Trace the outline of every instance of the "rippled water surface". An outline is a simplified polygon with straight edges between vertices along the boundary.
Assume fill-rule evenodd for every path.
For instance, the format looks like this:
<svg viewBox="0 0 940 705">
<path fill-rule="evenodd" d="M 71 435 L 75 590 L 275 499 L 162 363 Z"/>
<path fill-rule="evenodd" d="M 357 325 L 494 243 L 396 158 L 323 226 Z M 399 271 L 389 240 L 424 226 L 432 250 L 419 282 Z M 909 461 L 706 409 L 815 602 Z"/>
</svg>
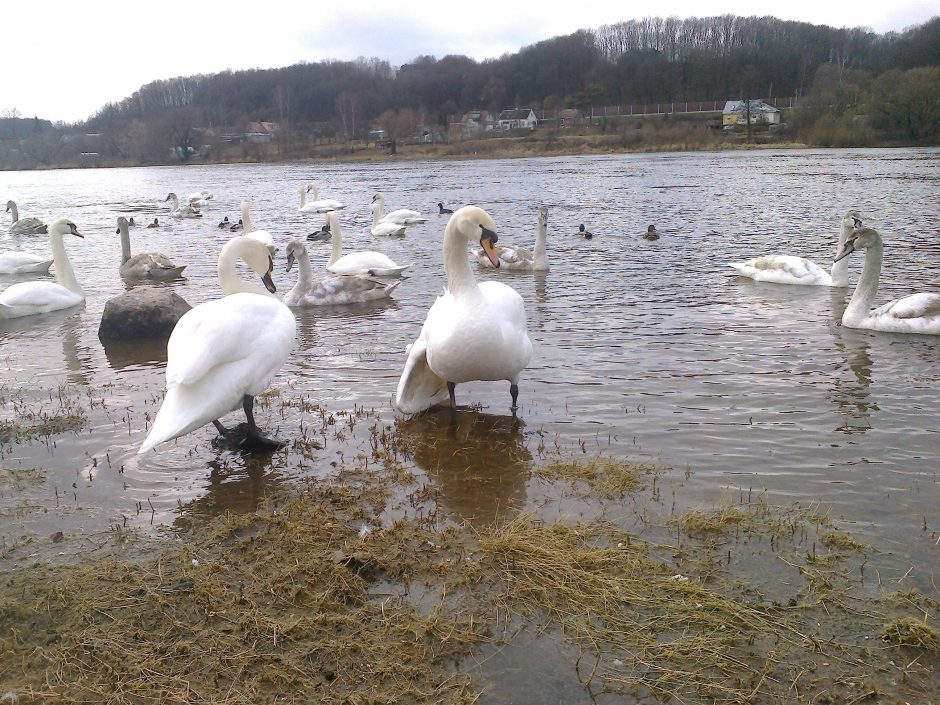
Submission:
<svg viewBox="0 0 940 705">
<path fill-rule="evenodd" d="M 270 230 L 281 245 L 319 225 L 297 213 L 299 185 L 314 179 L 323 195 L 349 204 L 342 216 L 345 250 L 377 249 L 413 266 L 391 303 L 299 311 L 298 347 L 273 383 L 280 396 L 259 410 L 260 424 L 292 439 L 321 422 L 295 401 L 303 399 L 336 413 L 358 406 L 373 408 L 387 422 L 395 417 L 389 403 L 404 361 L 404 352 L 444 284 L 440 241 L 445 223 L 435 205 L 478 204 L 491 213 L 505 242 L 532 242 L 538 205 L 548 205 L 550 273 L 477 272 L 512 284 L 525 300 L 535 355 L 521 382 L 519 422 L 510 419 L 508 383 L 476 383 L 457 386 L 458 403 L 483 407 L 443 437 L 433 418 L 409 425 L 417 465 L 441 491 L 443 507 L 457 518 L 485 519 L 538 500 L 528 494 L 527 475 L 539 444 L 589 453 L 623 454 L 691 473 L 682 502 L 714 503 L 728 487 L 766 491 L 776 503 L 819 501 L 855 525 L 853 531 L 902 566 L 938 555 L 930 530 L 940 528 L 940 354 L 938 337 L 877 334 L 844 329 L 839 321 L 851 290 L 759 284 L 733 276 L 727 262 L 769 252 L 800 254 L 826 267 L 833 257 L 840 217 L 854 207 L 887 241 L 879 302 L 913 291 L 940 291 L 940 153 L 936 150 L 838 150 L 605 156 L 369 165 L 251 165 L 0 173 L 0 194 L 17 201 L 21 216 L 71 217 L 87 237 L 65 243 L 88 300 L 79 308 L 0 324 L 0 422 L 22 409 L 56 414 L 70 397 L 85 409 L 89 423 L 82 431 L 1 446 L 4 468 L 42 470 L 45 482 L 0 495 L 0 531 L 7 546 L 26 533 L 96 531 L 115 523 L 170 522 L 181 511 L 249 508 L 270 486 L 306 475 L 328 475 L 333 464 L 356 453 L 333 442 L 297 467 L 254 461 L 213 448 L 211 426 L 140 458 L 135 455 L 162 394 L 165 351 L 158 345 L 103 347 L 96 332 L 106 300 L 126 290 L 117 273 L 120 249 L 114 221 L 121 212 L 143 222 L 159 216 L 164 228 L 131 230 L 133 251 L 159 250 L 188 265 L 186 279 L 170 286 L 193 305 L 218 296 L 215 256 L 229 235 L 215 226 L 225 215 L 237 220 L 239 201 L 249 199 L 256 227 Z M 401 239 L 379 240 L 369 235 L 371 195 L 383 190 L 388 208 L 415 207 L 430 217 Z M 162 200 L 170 190 L 184 195 L 205 187 L 216 194 L 200 222 L 165 218 Z M 9 236 L 7 220 L 0 228 L 0 249 L 48 250 L 46 238 Z M 280 261 L 275 276 L 282 293 L 294 283 Z M 654 243 L 639 237 L 652 222 L 663 235 Z M 590 242 L 572 236 L 580 222 L 596 234 Z M 312 251 L 315 271 L 328 254 L 326 245 Z M 449 459 L 474 448 L 457 473 Z M 853 284 L 863 264 L 857 255 L 849 264 Z M 24 279 L 0 274 L 0 288 Z M 911 576 L 929 586 L 931 575 Z"/>
</svg>

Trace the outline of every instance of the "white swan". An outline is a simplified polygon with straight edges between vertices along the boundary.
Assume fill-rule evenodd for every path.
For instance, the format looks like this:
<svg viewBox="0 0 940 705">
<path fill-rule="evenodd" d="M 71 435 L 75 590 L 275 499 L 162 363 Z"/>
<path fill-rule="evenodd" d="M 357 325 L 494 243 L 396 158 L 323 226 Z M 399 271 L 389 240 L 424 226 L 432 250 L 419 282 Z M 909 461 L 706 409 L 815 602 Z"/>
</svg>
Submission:
<svg viewBox="0 0 940 705">
<path fill-rule="evenodd" d="M 870 309 L 877 293 L 883 258 L 883 243 L 879 232 L 873 228 L 862 228 L 854 231 L 834 261 L 839 262 L 855 251 L 865 250 L 864 266 L 856 287 L 842 317 L 842 324 L 847 327 L 887 332 L 940 335 L 940 293 L 921 293 L 905 296 L 874 309 Z"/>
<path fill-rule="evenodd" d="M 497 240 L 494 222 L 484 210 L 474 206 L 467 206 L 458 210 L 450 219 L 445 229 L 443 247 L 444 267 L 447 277 L 447 289 L 430 308 L 418 338 L 409 346 L 407 360 L 396 391 L 395 406 L 404 413 L 416 413 L 449 399 L 452 409 L 456 408 L 454 389 L 456 384 L 473 380 L 509 380 L 513 414 L 517 407 L 519 375 L 531 359 L 532 345 L 528 336 L 526 314 L 522 298 L 514 289 L 500 282 L 488 281 L 478 284 L 473 275 L 467 255 L 467 243 L 477 238 L 495 267 L 500 264 L 493 247 Z"/>
<path fill-rule="evenodd" d="M 301 201 L 300 212 L 309 213 L 326 213 L 333 210 L 340 210 L 345 209 L 346 205 L 335 199 L 320 199 L 317 188 L 314 183 L 308 183 L 305 187 L 301 186 Z M 312 200 L 308 202 L 307 197 L 308 192 L 312 194 Z"/>
<path fill-rule="evenodd" d="M 406 231 L 406 226 L 400 224 L 381 220 L 381 208 L 376 207 L 372 207 L 373 223 L 370 231 L 372 235 L 381 237 L 400 236 L 404 236 Z"/>
<path fill-rule="evenodd" d="M 10 234 L 46 234 L 48 231 L 47 225 L 42 222 L 39 218 L 33 217 L 19 218 L 17 205 L 14 201 L 9 200 L 6 205 L 6 212 L 11 212 L 12 216 L 12 223 L 10 229 Z"/>
<path fill-rule="evenodd" d="M 841 287 L 848 286 L 848 262 L 835 261 L 828 272 L 812 262 L 802 257 L 787 255 L 766 255 L 738 263 L 728 263 L 741 275 L 759 281 L 783 284 Z M 842 219 L 836 254 L 840 253 L 846 241 L 851 235 L 854 229 L 863 225 L 858 212 L 853 210 L 848 212 Z"/>
<path fill-rule="evenodd" d="M 119 272 L 122 277 L 133 278 L 146 278 L 164 280 L 180 277 L 186 265 L 180 266 L 175 265 L 167 256 L 161 253 L 144 253 L 132 256 L 127 219 L 122 216 L 117 219 L 118 228 L 116 232 L 121 236 L 122 258 Z"/>
<path fill-rule="evenodd" d="M 188 199 L 189 205 L 197 209 L 207 205 L 209 200 L 213 198 L 212 192 L 207 190 L 203 190 L 195 192 L 189 194 Z"/>
<path fill-rule="evenodd" d="M 537 223 L 537 229 L 534 250 L 524 248 L 512 245 L 498 245 L 494 247 L 499 259 L 501 268 L 524 271 L 549 271 L 549 266 L 546 253 L 546 240 L 548 216 L 548 207 L 542 206 L 538 208 Z M 482 266 L 491 268 L 494 266 L 483 249 L 475 249 L 474 255 Z"/>
<path fill-rule="evenodd" d="M 267 246 L 272 257 L 277 253 L 278 249 L 274 243 L 273 238 L 269 232 L 264 230 L 255 230 L 250 217 L 248 201 L 242 201 L 240 207 L 242 217 L 239 222 L 243 230 L 243 237 L 247 237 L 261 242 Z M 231 229 L 233 232 L 238 229 L 233 225 Z"/>
<path fill-rule="evenodd" d="M 0 252 L 0 274 L 48 273 L 48 271 L 54 260 L 48 258 L 21 251 L 11 251 Z"/>
<path fill-rule="evenodd" d="M 384 193 L 378 192 L 373 197 L 371 207 L 374 212 L 378 212 L 380 221 L 396 223 L 402 225 L 406 225 L 426 223 L 427 219 L 422 216 L 420 212 L 409 209 L 399 209 L 384 215 Z"/>
<path fill-rule="evenodd" d="M 253 397 L 263 391 L 286 360 L 294 344 L 296 333 L 295 317 L 288 307 L 268 293 L 276 291 L 270 276 L 273 264 L 268 248 L 255 240 L 238 235 L 221 249 L 218 262 L 218 273 L 224 297 L 194 307 L 180 318 L 167 343 L 168 360 L 166 369 L 167 393 L 150 430 L 138 453 L 144 453 L 159 443 L 178 437 L 212 422 L 223 436 L 234 438 L 239 432 L 226 429 L 217 420 L 222 416 L 242 404 L 247 418 L 242 444 L 267 448 L 280 446 L 281 442 L 267 437 L 258 429 L 253 416 Z M 243 260 L 254 272 L 263 277 L 265 287 L 239 279 L 236 270 L 237 259 Z"/>
<path fill-rule="evenodd" d="M 41 281 L 24 282 L 11 285 L 0 294 L 0 319 L 8 319 L 34 315 L 67 308 L 80 304 L 85 297 L 68 259 L 62 236 L 68 233 L 83 238 L 73 221 L 63 218 L 52 224 L 49 234 L 57 283 Z"/>
<path fill-rule="evenodd" d="M 198 218 L 202 217 L 198 210 L 189 205 L 185 205 L 181 206 L 176 193 L 170 192 L 164 201 L 171 201 L 170 211 L 169 215 L 178 218 Z"/>
<path fill-rule="evenodd" d="M 365 251 L 350 253 L 342 257 L 342 233 L 338 218 L 335 212 L 331 212 L 326 215 L 332 236 L 332 252 L 326 270 L 334 274 L 366 274 L 372 276 L 390 277 L 399 275 L 412 264 L 399 265 L 387 256 L 375 251 Z"/>
<path fill-rule="evenodd" d="M 390 281 L 378 279 L 364 275 L 331 275 L 317 282 L 312 281 L 308 251 L 301 241 L 295 239 L 289 242 L 286 249 L 287 255 L 287 271 L 290 271 L 295 261 L 299 264 L 299 276 L 297 284 L 285 295 L 283 301 L 289 306 L 314 306 L 357 303 L 389 298 L 401 280 Z"/>
</svg>

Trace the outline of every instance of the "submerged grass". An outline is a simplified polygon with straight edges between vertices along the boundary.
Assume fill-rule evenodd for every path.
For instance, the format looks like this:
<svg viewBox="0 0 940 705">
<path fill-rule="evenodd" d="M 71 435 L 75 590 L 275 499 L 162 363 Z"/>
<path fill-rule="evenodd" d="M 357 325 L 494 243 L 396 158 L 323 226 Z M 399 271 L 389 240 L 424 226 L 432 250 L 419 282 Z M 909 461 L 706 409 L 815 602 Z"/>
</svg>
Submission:
<svg viewBox="0 0 940 705">
<path fill-rule="evenodd" d="M 646 488 L 646 479 L 661 474 L 662 470 L 653 465 L 633 462 L 627 460 L 600 457 L 589 460 L 573 461 L 556 460 L 541 466 L 535 470 L 534 474 L 541 479 L 550 482 L 565 481 L 583 488 L 582 496 L 589 495 L 598 496 L 605 499 L 613 499 L 638 492 Z"/>
</svg>

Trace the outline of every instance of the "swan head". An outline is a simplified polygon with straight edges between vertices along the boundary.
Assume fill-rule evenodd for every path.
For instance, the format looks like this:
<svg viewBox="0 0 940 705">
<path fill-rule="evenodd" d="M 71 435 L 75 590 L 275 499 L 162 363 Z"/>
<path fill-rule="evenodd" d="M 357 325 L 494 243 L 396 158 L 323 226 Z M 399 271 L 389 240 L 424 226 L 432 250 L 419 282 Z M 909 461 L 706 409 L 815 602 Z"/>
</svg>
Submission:
<svg viewBox="0 0 940 705">
<path fill-rule="evenodd" d="M 66 218 L 61 218 L 53 223 L 49 228 L 49 235 L 60 235 L 70 234 L 84 239 L 84 235 L 79 232 L 74 222 Z"/>
<path fill-rule="evenodd" d="M 288 244 L 286 248 L 287 258 L 287 264 L 286 271 L 290 272 L 296 259 L 306 253 L 306 248 L 299 240 L 293 239 Z"/>
<path fill-rule="evenodd" d="M 868 227 L 862 227 L 854 231 L 834 260 L 835 263 L 853 252 L 860 250 L 864 250 L 875 245 L 880 245 L 882 241 L 880 234 L 876 229 Z"/>
<path fill-rule="evenodd" d="M 481 247 L 494 267 L 500 268 L 500 259 L 493 246 L 498 242 L 495 223 L 486 211 L 476 206 L 464 206 L 455 212 L 448 223 L 447 230 L 455 229 L 459 233 L 469 242 L 478 238 Z"/>
<path fill-rule="evenodd" d="M 544 206 L 540 206 L 537 213 L 538 225 L 542 227 L 546 227 L 548 223 L 548 207 Z"/>
<path fill-rule="evenodd" d="M 247 237 L 235 237 L 226 244 L 223 250 L 233 250 L 236 255 L 246 263 L 251 270 L 261 277 L 265 287 L 272 294 L 276 292 L 276 287 L 271 276 L 273 271 L 273 257 L 268 247 L 260 241 Z"/>
<path fill-rule="evenodd" d="M 12 200 L 8 200 L 6 204 L 6 212 L 9 212 L 16 208 L 16 203 Z"/>
<path fill-rule="evenodd" d="M 128 233 L 129 222 L 123 215 L 117 218 L 117 226 L 116 234 Z"/>
<path fill-rule="evenodd" d="M 170 192 L 166 198 L 164 200 L 166 201 L 164 202 L 169 201 L 178 202 L 178 196 L 174 192 Z"/>
<path fill-rule="evenodd" d="M 854 210 L 849 210 L 842 220 L 842 225 L 854 230 L 862 227 L 863 223 L 859 212 Z"/>
<path fill-rule="evenodd" d="M 372 199 L 372 204 L 379 203 L 383 203 L 384 205 L 384 195 L 382 192 L 378 192 L 376 193 L 375 193 Z"/>
</svg>

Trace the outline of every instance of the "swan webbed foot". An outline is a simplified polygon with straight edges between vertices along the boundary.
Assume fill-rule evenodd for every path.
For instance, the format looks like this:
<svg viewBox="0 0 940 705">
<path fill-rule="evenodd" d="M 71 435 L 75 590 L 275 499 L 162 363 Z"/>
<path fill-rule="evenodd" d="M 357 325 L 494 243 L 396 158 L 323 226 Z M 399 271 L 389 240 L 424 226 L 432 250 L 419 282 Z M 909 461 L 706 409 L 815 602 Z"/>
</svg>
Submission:
<svg viewBox="0 0 940 705">
<path fill-rule="evenodd" d="M 246 422 L 242 422 L 232 429 L 226 429 L 217 422 L 213 422 L 221 434 L 212 440 L 214 446 L 229 450 L 239 450 L 252 453 L 257 452 L 270 452 L 285 446 L 287 442 L 264 433 L 255 425 Z"/>
</svg>

